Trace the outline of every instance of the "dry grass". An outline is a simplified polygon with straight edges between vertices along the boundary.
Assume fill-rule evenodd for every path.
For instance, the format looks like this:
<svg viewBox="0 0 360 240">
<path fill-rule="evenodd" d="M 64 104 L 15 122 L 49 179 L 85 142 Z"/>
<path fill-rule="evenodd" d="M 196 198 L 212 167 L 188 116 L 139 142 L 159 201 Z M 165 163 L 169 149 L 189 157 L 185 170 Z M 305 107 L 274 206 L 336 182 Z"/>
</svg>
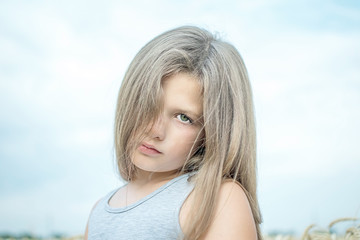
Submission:
<svg viewBox="0 0 360 240">
<path fill-rule="evenodd" d="M 294 236 L 288 235 L 283 235 L 269 236 L 265 235 L 264 238 L 266 240 L 360 240 L 360 228 L 359 219 L 355 218 L 340 218 L 333 221 L 329 224 L 327 228 L 321 228 L 314 224 L 309 225 L 304 231 L 303 235 L 299 238 Z M 345 232 L 339 233 L 335 233 L 333 230 L 334 226 L 341 222 L 349 222 L 349 220 L 353 222 L 351 227 L 348 227 Z M 42 240 L 83 240 L 83 235 L 78 235 L 80 236 L 76 236 L 65 238 L 48 238 Z M 19 239 L 24 240 L 37 239 L 35 238 L 16 238 L 12 237 L 4 238 L 0 237 L 0 240 L 12 240 Z"/>
<path fill-rule="evenodd" d="M 360 240 L 360 225 L 355 226 L 355 222 L 359 219 L 355 218 L 340 218 L 331 222 L 326 229 L 322 229 L 316 228 L 316 226 L 315 225 L 311 225 L 305 230 L 303 235 L 301 239 L 304 240 L 333 240 L 337 239 L 356 240 Z M 337 234 L 332 231 L 333 227 L 337 224 L 346 221 L 353 221 L 354 225 L 354 226 L 348 228 L 345 233 L 341 234 Z"/>
<path fill-rule="evenodd" d="M 333 221 L 329 224 L 327 228 L 321 228 L 314 224 L 309 225 L 305 230 L 301 238 L 297 238 L 293 236 L 285 235 L 265 236 L 265 240 L 360 240 L 360 225 L 356 222 L 360 219 L 354 218 L 340 218 Z M 341 222 L 345 222 L 347 221 L 351 221 L 353 222 L 352 226 L 348 228 L 345 232 L 341 233 L 335 233 L 333 230 L 334 226 Z"/>
</svg>

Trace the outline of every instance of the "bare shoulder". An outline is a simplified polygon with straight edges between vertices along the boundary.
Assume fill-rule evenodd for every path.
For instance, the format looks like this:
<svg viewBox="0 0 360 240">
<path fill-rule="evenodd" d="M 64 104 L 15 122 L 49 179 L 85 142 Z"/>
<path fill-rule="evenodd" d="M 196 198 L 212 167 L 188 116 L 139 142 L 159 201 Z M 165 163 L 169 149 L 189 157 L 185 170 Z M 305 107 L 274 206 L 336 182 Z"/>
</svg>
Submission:
<svg viewBox="0 0 360 240">
<path fill-rule="evenodd" d="M 252 239 L 256 240 L 257 238 L 255 225 L 250 205 L 247 197 L 242 187 L 237 183 L 230 181 L 226 181 L 221 185 L 216 205 L 214 218 L 208 230 L 204 236 L 203 240 L 222 239 Z"/>
</svg>

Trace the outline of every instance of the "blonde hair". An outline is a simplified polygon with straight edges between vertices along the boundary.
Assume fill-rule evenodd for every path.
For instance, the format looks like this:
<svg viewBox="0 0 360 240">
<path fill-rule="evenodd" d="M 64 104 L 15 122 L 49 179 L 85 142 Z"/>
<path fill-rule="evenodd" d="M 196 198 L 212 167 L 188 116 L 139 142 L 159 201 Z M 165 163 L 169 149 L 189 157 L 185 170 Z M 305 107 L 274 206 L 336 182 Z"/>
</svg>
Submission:
<svg viewBox="0 0 360 240">
<path fill-rule="evenodd" d="M 238 51 L 230 44 L 218 39 L 207 31 L 198 27 L 184 26 L 166 32 L 156 37 L 144 46 L 135 57 L 131 63 L 124 77 L 119 93 L 116 112 L 115 127 L 115 150 L 119 173 L 124 180 L 132 180 L 135 176 L 136 170 L 131 162 L 130 157 L 135 145 L 134 135 L 138 132 L 146 132 L 149 126 L 145 123 L 153 122 L 161 110 L 161 83 L 164 78 L 180 72 L 186 72 L 196 77 L 202 87 L 203 105 L 203 130 L 205 138 L 202 142 L 200 150 L 193 156 L 189 157 L 180 172 L 187 172 L 198 171 L 194 178 L 194 198 L 195 203 L 192 208 L 190 220 L 184 228 L 185 239 L 198 239 L 208 228 L 213 217 L 216 199 L 221 185 L 228 178 L 241 184 L 249 200 L 257 230 L 258 239 L 262 239 L 259 225 L 262 221 L 256 193 L 256 137 L 254 119 L 252 95 L 246 68 Z"/>
</svg>

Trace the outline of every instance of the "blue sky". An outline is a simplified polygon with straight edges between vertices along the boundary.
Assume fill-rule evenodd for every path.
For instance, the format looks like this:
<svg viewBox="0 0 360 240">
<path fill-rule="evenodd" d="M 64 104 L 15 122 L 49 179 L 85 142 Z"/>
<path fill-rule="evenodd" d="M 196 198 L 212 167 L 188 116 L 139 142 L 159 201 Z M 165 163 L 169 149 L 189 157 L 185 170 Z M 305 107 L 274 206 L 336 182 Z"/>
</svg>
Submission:
<svg viewBox="0 0 360 240">
<path fill-rule="evenodd" d="M 263 232 L 292 230 L 299 234 L 312 222 L 324 227 L 338 217 L 360 217 L 360 151 L 358 145 L 360 114 L 359 106 L 360 100 L 360 5 L 358 1 L 287 1 L 283 0 L 227 1 L 165 1 L 50 1 L 0 1 L 0 159 L 0 232 L 18 232 L 25 231 L 41 234 L 60 232 L 71 234 L 82 233 L 89 213 L 96 200 L 121 183 L 113 167 L 112 128 L 117 92 L 126 69 L 136 52 L 153 37 L 168 29 L 187 24 L 198 25 L 217 33 L 239 49 L 248 68 L 253 88 L 256 112 L 258 143 L 259 195 L 264 221 Z"/>
</svg>

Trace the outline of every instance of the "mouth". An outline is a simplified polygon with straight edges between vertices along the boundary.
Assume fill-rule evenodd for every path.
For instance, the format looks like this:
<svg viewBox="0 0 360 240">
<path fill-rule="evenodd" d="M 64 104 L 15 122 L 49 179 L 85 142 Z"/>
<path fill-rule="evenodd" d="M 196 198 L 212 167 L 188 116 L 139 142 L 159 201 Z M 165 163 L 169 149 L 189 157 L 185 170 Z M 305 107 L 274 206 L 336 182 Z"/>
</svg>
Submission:
<svg viewBox="0 0 360 240">
<path fill-rule="evenodd" d="M 139 151 L 147 155 L 155 155 L 160 154 L 163 153 L 158 150 L 153 146 L 149 144 L 145 143 L 141 143 L 141 144 L 138 148 Z"/>
</svg>

